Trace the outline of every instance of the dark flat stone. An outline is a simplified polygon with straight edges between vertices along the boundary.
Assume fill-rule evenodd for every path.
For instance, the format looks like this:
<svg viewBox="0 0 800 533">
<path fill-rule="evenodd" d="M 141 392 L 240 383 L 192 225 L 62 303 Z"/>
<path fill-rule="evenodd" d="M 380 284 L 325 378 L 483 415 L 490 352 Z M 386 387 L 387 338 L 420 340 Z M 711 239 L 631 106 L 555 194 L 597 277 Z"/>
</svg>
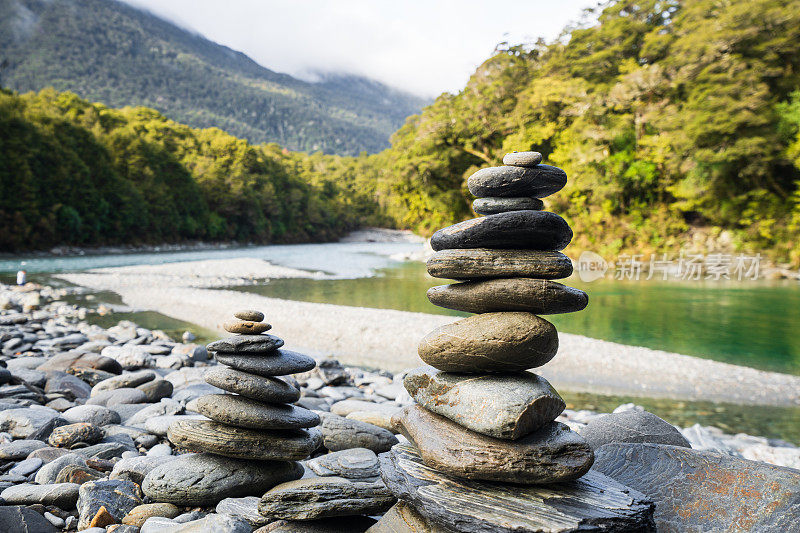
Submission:
<svg viewBox="0 0 800 533">
<path fill-rule="evenodd" d="M 183 420 L 171 423 L 168 432 L 168 439 L 174 444 L 194 451 L 207 452 L 234 458 L 266 460 L 286 460 L 290 461 L 305 459 L 322 444 L 322 435 L 318 429 L 305 430 L 301 429 L 288 431 L 262 431 L 232 427 L 212 421 L 198 420 Z"/>
<path fill-rule="evenodd" d="M 372 482 L 352 481 L 338 476 L 327 477 L 305 478 L 277 485 L 265 493 L 261 499 L 258 509 L 262 515 L 276 519 L 303 520 L 348 516 L 381 514 L 386 511 L 397 501 L 381 480 Z"/>
<path fill-rule="evenodd" d="M 396 418 L 402 434 L 415 445 L 426 465 L 441 472 L 465 479 L 497 481 L 508 483 L 533 484 L 552 483 L 576 479 L 586 473 L 592 465 L 593 457 L 592 450 L 580 436 L 561 423 L 551 422 L 535 432 L 513 441 L 492 438 L 468 430 L 446 418 L 426 410 L 418 405 L 407 407 Z"/>
<path fill-rule="evenodd" d="M 261 429 L 292 429 L 312 427 L 318 425 L 320 421 L 319 416 L 312 411 L 292 405 L 282 404 L 266 404 L 240 396 L 228 394 L 213 394 L 200 397 L 197 401 L 197 411 L 211 419 L 222 423 L 242 428 Z"/>
<path fill-rule="evenodd" d="M 477 197 L 519 197 L 523 196 L 541 198 L 554 194 L 563 188 L 567 182 L 567 175 L 562 169 L 548 165 L 539 164 L 531 167 L 507 166 L 483 168 L 470 176 L 466 182 L 470 193 Z"/>
<path fill-rule="evenodd" d="M 558 251 L 566 247 L 572 239 L 573 232 L 563 218 L 553 212 L 528 210 L 506 212 L 467 220 L 437 231 L 430 239 L 433 250 L 473 248 L 526 249 Z"/>
<path fill-rule="evenodd" d="M 300 353 L 281 349 L 272 354 L 262 355 L 216 353 L 215 357 L 219 363 L 244 372 L 266 377 L 287 375 L 311 370 L 317 365 L 313 358 Z"/>
<path fill-rule="evenodd" d="M 24 506 L 11 506 L 5 505 L 0 507 L 0 531 L 19 533 L 58 533 L 60 530 L 53 525 L 39 513 L 34 510 Z"/>
<path fill-rule="evenodd" d="M 435 524 L 463 533 L 500 533 L 629 532 L 655 532 L 652 520 L 653 505 L 645 496 L 599 473 L 593 471 L 577 480 L 543 486 L 465 480 L 444 474 L 425 465 L 413 446 L 398 444 L 389 452 L 380 456 L 382 476 L 387 486 L 395 496 L 413 505 L 416 511 Z"/>
<path fill-rule="evenodd" d="M 267 377 L 251 374 L 223 366 L 217 365 L 206 372 L 204 376 L 206 382 L 221 389 L 259 401 L 281 403 L 292 403 L 300 399 L 300 390 L 284 381 L 274 377 Z"/>
<path fill-rule="evenodd" d="M 475 212 L 482 215 L 488 215 L 512 211 L 527 210 L 541 210 L 545 207 L 541 199 L 528 197 L 500 198 L 491 197 L 489 198 L 479 198 L 473 201 L 472 207 Z"/>
<path fill-rule="evenodd" d="M 565 402 L 544 378 L 528 372 L 489 375 L 457 374 L 438 371 L 431 367 L 421 367 L 408 372 L 404 379 L 404 386 L 418 404 L 433 412 L 443 416 L 468 429 L 495 438 L 514 440 L 533 432 L 554 420 L 565 409 Z"/>
<path fill-rule="evenodd" d="M 503 312 L 476 315 L 436 328 L 421 340 L 418 349 L 419 355 L 424 362 L 440 370 L 451 372 L 515 372 L 544 365 L 554 357 L 558 348 L 558 338 L 556 328 L 547 321 L 531 313 L 517 312 Z"/>
<path fill-rule="evenodd" d="M 697 533 L 711 531 L 743 531 L 765 533 L 796 531 L 800 520 L 800 471 L 793 469 L 737 458 L 729 455 L 658 444 L 616 443 L 602 446 L 596 452 L 596 461 L 592 471 L 601 472 L 643 493 L 656 504 L 654 519 L 659 532 L 674 533 Z"/>
<path fill-rule="evenodd" d="M 267 353 L 272 352 L 284 345 L 284 341 L 281 339 L 272 335 L 264 334 L 256 335 L 236 335 L 210 343 L 206 347 L 209 352 L 226 353 Z"/>
<path fill-rule="evenodd" d="M 431 287 L 427 292 L 427 297 L 433 304 L 441 307 L 475 313 L 482 313 L 502 311 L 524 311 L 540 314 L 556 314 L 574 312 L 584 309 L 588 303 L 588 296 L 584 291 L 548 280 L 524 278 L 497 279 L 474 281 Z"/>
<path fill-rule="evenodd" d="M 495 278 L 526 277 L 541 279 L 556 279 L 569 277 L 573 271 L 571 260 L 565 255 L 559 252 L 528 250 L 477 249 L 451 249 L 438 251 L 427 259 L 427 271 L 432 277 L 460 280 L 488 279 Z"/>
<path fill-rule="evenodd" d="M 627 411 L 608 414 L 592 420 L 579 432 L 594 450 L 605 444 L 614 443 L 643 443 L 664 444 L 691 448 L 690 444 L 676 428 L 664 420 L 649 412 L 632 409 Z"/>
</svg>

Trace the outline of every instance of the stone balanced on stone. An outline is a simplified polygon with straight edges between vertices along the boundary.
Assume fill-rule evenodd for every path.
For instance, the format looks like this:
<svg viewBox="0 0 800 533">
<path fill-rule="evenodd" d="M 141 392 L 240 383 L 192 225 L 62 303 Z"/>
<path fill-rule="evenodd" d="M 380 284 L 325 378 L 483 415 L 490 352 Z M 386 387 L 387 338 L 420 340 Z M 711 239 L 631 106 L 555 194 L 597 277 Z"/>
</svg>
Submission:
<svg viewBox="0 0 800 533">
<path fill-rule="evenodd" d="M 429 289 L 428 299 L 439 306 L 478 314 L 431 331 L 419 344 L 419 356 L 428 366 L 409 371 L 403 383 L 418 405 L 407 407 L 395 418 L 396 427 L 412 444 L 400 444 L 381 456 L 382 474 L 389 490 L 407 503 L 388 515 L 404 513 L 406 523 L 427 519 L 431 531 L 569 531 L 586 528 L 646 531 L 652 519 L 652 506 L 644 496 L 590 469 L 595 455 L 582 437 L 556 420 L 566 403 L 545 379 L 526 370 L 542 366 L 555 357 L 559 342 L 555 326 L 537 315 L 580 311 L 589 303 L 586 293 L 551 280 L 570 276 L 573 269 L 570 259 L 560 252 L 572 239 L 571 227 L 557 214 L 544 211 L 541 199 L 563 188 L 568 178 L 561 169 L 541 164 L 541 154 L 532 151 L 505 155 L 505 166 L 481 169 L 468 179 L 469 192 L 478 197 L 473 210 L 486 216 L 465 221 L 435 232 L 430 243 L 436 252 L 428 261 L 428 272 L 435 277 L 464 281 Z M 382 531 L 380 522 L 372 531 Z"/>
<path fill-rule="evenodd" d="M 205 382 L 234 394 L 210 394 L 198 398 L 197 410 L 209 419 L 175 421 L 168 429 L 168 439 L 178 447 L 202 453 L 186 457 L 185 462 L 200 463 L 185 471 L 202 474 L 204 467 L 223 480 L 219 494 L 203 494 L 200 501 L 192 500 L 193 496 L 171 489 L 169 481 L 174 478 L 174 464 L 184 458 L 173 461 L 164 476 L 148 475 L 143 484 L 144 492 L 157 501 L 201 505 L 215 504 L 226 497 L 259 496 L 275 485 L 302 477 L 303 467 L 295 461 L 305 459 L 322 444 L 321 432 L 315 428 L 320 422 L 319 416 L 312 411 L 291 404 L 301 398 L 299 389 L 279 377 L 311 370 L 317 365 L 314 359 L 299 353 L 283 349 L 284 340 L 266 333 L 272 326 L 263 321 L 265 316 L 259 311 L 240 311 L 234 314 L 236 319 L 225 323 L 223 329 L 235 335 L 209 344 L 206 349 L 221 363 L 205 373 Z"/>
</svg>

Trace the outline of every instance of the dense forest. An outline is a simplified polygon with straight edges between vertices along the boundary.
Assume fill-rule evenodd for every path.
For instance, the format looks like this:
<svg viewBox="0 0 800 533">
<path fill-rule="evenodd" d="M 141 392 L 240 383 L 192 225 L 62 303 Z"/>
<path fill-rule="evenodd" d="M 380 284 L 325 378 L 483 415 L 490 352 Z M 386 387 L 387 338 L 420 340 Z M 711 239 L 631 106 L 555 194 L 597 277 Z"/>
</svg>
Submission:
<svg viewBox="0 0 800 533">
<path fill-rule="evenodd" d="M 690 242 L 761 252 L 800 267 L 800 2 L 796 0 L 621 0 L 606 4 L 592 25 L 569 28 L 557 42 L 502 47 L 478 69 L 459 94 L 444 94 L 394 133 L 391 147 L 377 154 L 346 157 L 285 151 L 275 145 L 255 147 L 214 130 L 190 130 L 144 109 L 115 111 L 83 103 L 68 104 L 49 116 L 41 108 L 78 100 L 64 95 L 6 96 L 4 108 L 25 101 L 36 109 L 36 134 L 99 155 L 81 159 L 80 170 L 60 170 L 79 195 L 84 188 L 106 201 L 90 203 L 95 211 L 77 214 L 95 232 L 85 242 L 129 238 L 135 230 L 129 225 L 142 204 L 155 212 L 142 234 L 151 239 L 202 237 L 265 240 L 322 237 L 360 223 L 393 225 L 428 234 L 443 225 L 472 216 L 465 179 L 479 167 L 499 163 L 505 151 L 539 149 L 548 163 L 563 167 L 571 178 L 565 190 L 546 200 L 547 208 L 564 215 L 576 231 L 573 253 L 586 248 L 602 253 L 674 251 Z M 78 220 L 65 201 L 35 199 L 40 202 L 32 235 L 60 233 L 36 244 L 67 238 Z M 47 148 L 53 168 L 77 168 L 77 159 L 58 158 Z M 55 173 L 48 175 L 47 194 L 67 194 Z M 9 202 L 3 189 L 3 217 L 32 201 Z M 165 154 L 160 167 L 144 164 L 150 154 Z M 34 185 L 40 163 L 32 159 L 28 182 Z M 169 183 L 161 173 L 163 168 L 175 168 Z M 20 183 L 21 178 L 6 174 L 2 182 Z M 248 200 L 250 191 L 259 190 L 258 201 Z M 120 221 L 109 227 L 107 212 Z M 70 139 L 67 128 L 83 128 Z M 27 153 L 24 142 L 11 153 Z M 155 221 L 171 216 L 166 227 Z"/>
<path fill-rule="evenodd" d="M 83 245 L 174 242 L 199 239 L 250 242 L 301 242 L 313 240 L 330 240 L 363 223 L 384 224 L 390 223 L 377 216 L 373 200 L 356 190 L 343 191 L 336 183 L 321 176 L 309 181 L 300 179 L 277 145 L 253 146 L 218 129 L 195 129 L 170 121 L 156 111 L 145 108 L 112 109 L 85 101 L 72 94 L 48 90 L 21 95 L 0 91 L 0 251 L 48 247 L 57 244 Z"/>
<path fill-rule="evenodd" d="M 0 63 L 6 63 L 2 73 L 2 86 L 23 92 L 51 87 L 114 107 L 133 105 L 155 108 L 178 122 L 200 128 L 215 126 L 253 143 L 276 142 L 289 149 L 355 155 L 363 151 L 376 152 L 389 146 L 389 137 L 410 115 L 418 112 L 426 101 L 365 78 L 343 75 L 327 75 L 317 83 L 309 83 L 262 67 L 243 54 L 210 41 L 151 14 L 112 0 L 0 0 Z"/>
</svg>

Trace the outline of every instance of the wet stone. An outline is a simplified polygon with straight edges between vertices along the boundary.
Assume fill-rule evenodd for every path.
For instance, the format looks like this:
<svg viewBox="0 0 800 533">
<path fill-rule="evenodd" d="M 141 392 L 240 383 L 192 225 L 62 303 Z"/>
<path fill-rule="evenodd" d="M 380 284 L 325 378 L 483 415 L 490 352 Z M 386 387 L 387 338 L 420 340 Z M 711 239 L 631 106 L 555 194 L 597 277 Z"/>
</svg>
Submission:
<svg viewBox="0 0 800 533">
<path fill-rule="evenodd" d="M 279 431 L 262 431 L 232 427 L 211 421 L 197 420 L 186 420 L 172 423 L 168 431 L 168 438 L 174 445 L 197 451 L 208 452 L 234 458 L 268 460 L 303 460 L 322 444 L 322 434 L 316 429 L 306 430 L 302 429 Z"/>
<path fill-rule="evenodd" d="M 242 396 L 263 402 L 280 403 L 292 403 L 300 399 L 300 390 L 278 378 L 259 376 L 240 371 L 221 365 L 217 365 L 206 372 L 204 376 L 207 383 L 229 392 L 236 393 Z"/>
<path fill-rule="evenodd" d="M 466 280 L 500 278 L 523 277 L 542 279 L 556 279 L 568 277 L 573 273 L 572 262 L 567 256 L 559 252 L 528 250 L 509 250 L 476 248 L 477 249 L 451 249 L 438 251 L 427 259 L 427 271 L 432 277 L 459 280 Z"/>
<path fill-rule="evenodd" d="M 497 439 L 472 432 L 445 418 L 414 404 L 404 409 L 398 420 L 403 435 L 416 446 L 425 464 L 444 473 L 466 479 L 497 481 L 526 484 L 552 483 L 576 479 L 586 473 L 592 465 L 593 457 L 592 450 L 578 434 L 573 432 L 564 424 L 553 422 L 528 435 L 513 441 Z"/>
<path fill-rule="evenodd" d="M 219 363 L 247 373 L 268 377 L 293 374 L 310 370 L 314 368 L 316 364 L 315 359 L 299 353 L 287 350 L 277 350 L 274 354 L 262 355 L 216 353 L 216 358 Z"/>
<path fill-rule="evenodd" d="M 409 503 L 426 519 L 436 525 L 454 530 L 482 533 L 539 533 L 543 531 L 561 533 L 582 531 L 615 532 L 621 531 L 656 532 L 653 523 L 653 505 L 644 495 L 601 474 L 593 471 L 577 480 L 549 485 L 516 485 L 505 483 L 466 480 L 451 476 L 425 465 L 413 446 L 399 444 L 380 458 L 383 480 L 395 496 Z"/>
<path fill-rule="evenodd" d="M 438 371 L 431 367 L 421 367 L 408 372 L 404 379 L 404 386 L 417 403 L 428 410 L 443 416 L 468 429 L 495 438 L 513 440 L 518 439 L 535 431 L 554 420 L 566 407 L 565 403 L 548 381 L 541 377 L 529 372 L 489 375 L 454 374 Z"/>
<path fill-rule="evenodd" d="M 277 337 L 265 334 L 263 335 L 236 335 L 213 342 L 207 345 L 207 350 L 211 352 L 221 353 L 254 354 L 270 353 L 283 346 L 284 341 Z"/>
<path fill-rule="evenodd" d="M 197 411 L 217 422 L 243 428 L 276 430 L 281 429 L 291 429 L 312 427 L 318 425 L 320 420 L 318 415 L 311 411 L 297 406 L 281 404 L 266 404 L 247 398 L 235 395 L 225 394 L 205 395 L 197 400 Z"/>
<path fill-rule="evenodd" d="M 483 313 L 503 311 L 523 311 L 539 314 L 557 314 L 575 312 L 584 309 L 588 303 L 588 297 L 585 292 L 553 281 L 527 278 L 511 278 L 474 281 L 431 287 L 427 292 L 428 299 L 436 306 L 473 313 Z"/>
<path fill-rule="evenodd" d="M 467 220 L 437 231 L 431 238 L 431 245 L 434 251 L 449 249 L 489 248 L 512 249 L 524 249 L 558 251 L 566 247 L 572 239 L 573 233 L 564 219 L 553 212 L 528 210 L 506 212 Z"/>
<path fill-rule="evenodd" d="M 539 198 L 523 197 L 517 198 L 479 198 L 473 201 L 472 207 L 475 212 L 482 215 L 488 215 L 512 211 L 527 210 L 540 210 L 544 209 L 544 203 Z"/>
<path fill-rule="evenodd" d="M 451 372 L 515 372 L 544 365 L 554 357 L 558 348 L 558 337 L 555 327 L 547 321 L 531 313 L 517 312 L 503 312 L 475 315 L 440 327 L 427 334 L 420 342 L 418 349 L 419 356 L 426 363 L 440 370 Z"/>
</svg>

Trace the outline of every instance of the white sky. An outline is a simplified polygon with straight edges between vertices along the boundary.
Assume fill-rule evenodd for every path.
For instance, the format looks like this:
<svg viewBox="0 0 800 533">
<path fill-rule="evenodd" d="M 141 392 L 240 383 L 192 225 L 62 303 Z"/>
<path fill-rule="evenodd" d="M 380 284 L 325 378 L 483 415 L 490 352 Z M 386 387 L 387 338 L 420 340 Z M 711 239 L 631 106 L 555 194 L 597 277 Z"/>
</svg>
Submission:
<svg viewBox="0 0 800 533">
<path fill-rule="evenodd" d="M 596 6 L 597 0 L 260 0 L 122 0 L 129 4 L 144 8 L 187 29 L 197 32 L 211 40 L 243 52 L 265 67 L 306 79 L 313 79 L 313 72 L 342 72 L 363 75 L 420 95 L 431 97 L 445 91 L 456 92 L 462 88 L 475 68 L 489 56 L 497 43 L 506 40 L 512 43 L 530 42 L 541 36 L 550 41 L 557 37 L 566 24 L 580 20 L 584 8 Z"/>
</svg>

